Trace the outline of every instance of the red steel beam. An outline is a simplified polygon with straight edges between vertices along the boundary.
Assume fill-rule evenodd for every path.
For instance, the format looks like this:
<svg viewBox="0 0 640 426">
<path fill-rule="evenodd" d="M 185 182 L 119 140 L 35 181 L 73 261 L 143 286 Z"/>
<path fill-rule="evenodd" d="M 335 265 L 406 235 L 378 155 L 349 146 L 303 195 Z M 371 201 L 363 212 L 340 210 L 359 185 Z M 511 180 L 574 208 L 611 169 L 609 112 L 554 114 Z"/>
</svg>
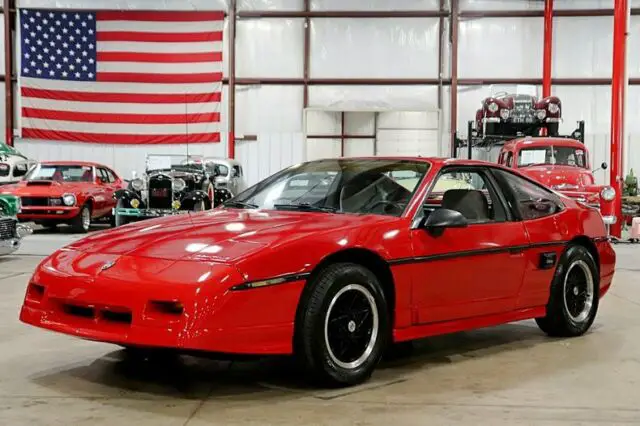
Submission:
<svg viewBox="0 0 640 426">
<path fill-rule="evenodd" d="M 616 0 L 614 8 L 613 51 L 612 94 L 611 120 L 610 171 L 610 185 L 616 189 L 616 196 L 614 205 L 617 221 L 610 229 L 611 235 L 620 238 L 622 229 L 622 203 L 621 198 L 623 186 L 622 170 L 623 148 L 624 108 L 624 84 L 626 61 L 625 55 L 626 47 L 627 13 L 628 5 L 627 0 Z"/>
<path fill-rule="evenodd" d="M 13 83 L 12 79 L 13 69 L 13 60 L 12 37 L 11 33 L 12 25 L 12 13 L 3 13 L 4 21 L 4 42 L 5 50 L 4 54 L 5 64 L 4 75 L 5 97 L 5 125 L 6 133 L 4 142 L 10 146 L 14 146 L 13 133 L 14 114 L 13 101 Z M 3 11 L 10 11 L 10 0 L 3 0 Z"/>
<path fill-rule="evenodd" d="M 544 40 L 543 63 L 543 97 L 547 97 L 551 95 L 551 85 L 552 63 L 553 39 L 553 0 L 545 0 L 544 27 Z"/>
<path fill-rule="evenodd" d="M 450 36 L 451 44 L 450 54 L 451 56 L 451 65 L 450 69 L 451 75 L 450 100 L 450 157 L 456 157 L 456 140 L 457 118 L 458 76 L 458 53 L 459 5 L 458 0 L 451 0 Z"/>
<path fill-rule="evenodd" d="M 236 17 L 237 7 L 236 0 L 231 0 L 230 5 L 230 12 L 228 16 L 229 22 L 229 67 L 228 92 L 229 96 L 228 111 L 228 125 L 229 129 L 228 136 L 227 156 L 231 159 L 235 159 L 235 99 L 236 77 Z"/>
<path fill-rule="evenodd" d="M 309 99 L 309 89 L 308 84 L 310 76 L 310 26 L 311 22 L 308 16 L 303 19 L 305 19 L 304 35 L 303 68 L 303 104 L 304 108 L 308 107 Z M 304 0 L 304 12 L 310 12 L 310 0 Z"/>
</svg>

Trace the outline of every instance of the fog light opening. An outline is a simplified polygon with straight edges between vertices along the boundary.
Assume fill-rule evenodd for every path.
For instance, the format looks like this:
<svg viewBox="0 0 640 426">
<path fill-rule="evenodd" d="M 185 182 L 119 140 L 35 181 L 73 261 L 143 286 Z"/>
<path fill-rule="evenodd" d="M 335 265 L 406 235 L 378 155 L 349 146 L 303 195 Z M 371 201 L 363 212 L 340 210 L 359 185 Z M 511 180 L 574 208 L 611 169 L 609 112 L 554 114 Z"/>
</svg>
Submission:
<svg viewBox="0 0 640 426">
<path fill-rule="evenodd" d="M 151 301 L 150 303 L 155 311 L 163 313 L 173 315 L 181 315 L 184 311 L 184 307 L 182 303 L 178 301 Z"/>
</svg>

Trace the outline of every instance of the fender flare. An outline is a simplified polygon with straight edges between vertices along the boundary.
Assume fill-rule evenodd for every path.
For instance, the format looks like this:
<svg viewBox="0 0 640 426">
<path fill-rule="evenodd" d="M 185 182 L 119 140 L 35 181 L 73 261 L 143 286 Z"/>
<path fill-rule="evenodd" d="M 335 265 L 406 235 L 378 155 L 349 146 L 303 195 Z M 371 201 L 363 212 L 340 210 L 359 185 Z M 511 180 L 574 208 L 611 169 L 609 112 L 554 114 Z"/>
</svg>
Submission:
<svg viewBox="0 0 640 426">
<path fill-rule="evenodd" d="M 137 199 L 142 202 L 141 197 L 139 194 L 131 190 L 127 189 L 119 189 L 114 192 L 113 197 L 115 199 L 123 199 L 127 201 L 131 201 L 133 199 Z"/>
</svg>

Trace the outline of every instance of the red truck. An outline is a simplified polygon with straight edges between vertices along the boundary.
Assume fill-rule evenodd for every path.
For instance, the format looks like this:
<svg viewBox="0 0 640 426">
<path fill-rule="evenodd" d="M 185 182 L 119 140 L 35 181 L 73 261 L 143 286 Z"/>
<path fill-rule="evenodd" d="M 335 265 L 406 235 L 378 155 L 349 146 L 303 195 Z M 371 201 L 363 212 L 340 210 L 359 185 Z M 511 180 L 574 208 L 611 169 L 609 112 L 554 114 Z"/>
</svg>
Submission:
<svg viewBox="0 0 640 426">
<path fill-rule="evenodd" d="M 559 137 L 527 137 L 506 141 L 498 156 L 498 163 L 517 170 L 562 194 L 599 210 L 606 225 L 610 226 L 617 221 L 613 204 L 616 194 L 614 187 L 603 185 L 597 185 L 593 173 L 598 170 L 591 170 L 589 153 L 585 145 L 576 139 Z M 601 169 L 607 169 L 607 164 L 602 162 Z"/>
</svg>

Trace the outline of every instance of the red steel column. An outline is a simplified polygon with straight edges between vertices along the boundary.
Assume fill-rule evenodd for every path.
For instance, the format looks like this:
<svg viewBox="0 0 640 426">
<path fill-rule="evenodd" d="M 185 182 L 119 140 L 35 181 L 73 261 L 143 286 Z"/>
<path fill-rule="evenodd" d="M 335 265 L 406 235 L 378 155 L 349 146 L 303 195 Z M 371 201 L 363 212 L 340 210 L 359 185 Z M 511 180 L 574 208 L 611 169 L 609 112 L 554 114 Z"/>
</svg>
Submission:
<svg viewBox="0 0 640 426">
<path fill-rule="evenodd" d="M 450 49 L 451 61 L 450 71 L 451 75 L 450 96 L 450 157 L 456 157 L 456 148 L 457 116 L 458 80 L 458 39 L 459 17 L 459 5 L 458 0 L 451 0 L 450 31 L 451 51 Z"/>
<path fill-rule="evenodd" d="M 610 185 L 616 189 L 616 196 L 614 204 L 615 214 L 618 219 L 610 230 L 612 236 L 621 237 L 622 225 L 622 203 L 621 196 L 623 187 L 622 166 L 622 150 L 624 119 L 624 84 L 626 61 L 626 37 L 628 13 L 628 0 L 615 0 L 614 13 L 613 48 L 612 96 L 611 120 Z"/>
<path fill-rule="evenodd" d="M 3 0 L 4 24 L 4 39 L 5 53 L 4 57 L 5 61 L 4 79 L 5 93 L 5 126 L 6 128 L 5 143 L 10 146 L 14 146 L 13 135 L 13 124 L 14 120 L 12 72 L 13 68 L 13 58 L 12 39 L 11 34 L 12 24 L 10 8 L 11 4 L 10 0 Z"/>
<path fill-rule="evenodd" d="M 551 84 L 553 40 L 553 0 L 545 0 L 544 19 L 544 40 L 543 63 L 543 97 L 551 96 Z"/>
<path fill-rule="evenodd" d="M 231 159 L 235 159 L 235 101 L 236 79 L 236 62 L 235 58 L 236 50 L 236 21 L 237 9 L 236 0 L 231 0 L 230 4 L 228 17 L 229 21 L 229 73 L 228 96 L 229 96 L 228 107 L 229 111 L 228 116 L 228 126 L 229 130 L 228 135 L 228 151 L 227 156 Z"/>
</svg>

